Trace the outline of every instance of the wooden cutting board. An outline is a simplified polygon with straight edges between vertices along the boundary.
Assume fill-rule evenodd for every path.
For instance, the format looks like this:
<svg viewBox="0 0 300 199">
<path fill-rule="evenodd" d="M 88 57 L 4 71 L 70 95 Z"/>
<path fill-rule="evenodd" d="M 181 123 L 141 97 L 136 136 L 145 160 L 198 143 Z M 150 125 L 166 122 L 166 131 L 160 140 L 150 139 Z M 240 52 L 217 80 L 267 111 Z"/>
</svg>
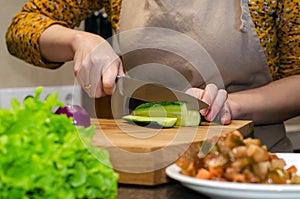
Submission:
<svg viewBox="0 0 300 199">
<path fill-rule="evenodd" d="M 233 120 L 230 125 L 225 125 L 203 122 L 197 127 L 179 127 L 160 129 L 159 128 L 143 127 L 128 123 L 124 120 L 102 119 L 91 119 L 92 124 L 96 126 L 96 133 L 93 139 L 93 145 L 104 148 L 109 151 L 111 161 L 114 168 L 119 174 L 119 183 L 145 185 L 155 185 L 165 183 L 169 180 L 165 173 L 165 168 L 169 165 L 175 162 L 176 159 L 183 154 L 190 151 L 200 142 L 212 136 L 223 135 L 238 129 L 245 137 L 250 136 L 253 132 L 253 124 L 251 121 L 237 120 Z"/>
</svg>

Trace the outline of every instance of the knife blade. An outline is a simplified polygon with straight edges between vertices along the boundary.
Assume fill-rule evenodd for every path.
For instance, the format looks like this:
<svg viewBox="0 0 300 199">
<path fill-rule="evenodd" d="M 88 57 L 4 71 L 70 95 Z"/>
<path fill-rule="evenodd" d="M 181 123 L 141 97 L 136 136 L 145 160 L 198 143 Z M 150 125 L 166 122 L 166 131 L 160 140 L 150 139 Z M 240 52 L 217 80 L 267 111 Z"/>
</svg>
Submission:
<svg viewBox="0 0 300 199">
<path fill-rule="evenodd" d="M 189 109 L 198 110 L 208 107 L 208 104 L 204 102 L 199 99 L 185 93 L 181 91 L 166 87 L 156 83 L 144 81 L 125 76 L 117 76 L 116 80 L 117 84 L 117 89 L 122 96 L 123 96 L 148 102 L 167 101 L 182 101 L 186 103 Z"/>
</svg>

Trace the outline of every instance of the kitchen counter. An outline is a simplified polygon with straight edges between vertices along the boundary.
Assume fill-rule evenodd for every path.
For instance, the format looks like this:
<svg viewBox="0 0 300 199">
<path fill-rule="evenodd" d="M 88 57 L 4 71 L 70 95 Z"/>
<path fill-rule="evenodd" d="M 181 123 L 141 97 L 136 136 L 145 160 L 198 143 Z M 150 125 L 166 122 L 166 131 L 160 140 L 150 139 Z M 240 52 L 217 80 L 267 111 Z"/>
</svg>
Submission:
<svg viewBox="0 0 300 199">
<path fill-rule="evenodd" d="M 145 186 L 131 185 L 119 184 L 118 196 L 117 199 L 196 199 L 194 198 L 201 199 L 210 199 L 210 198 L 206 196 L 196 192 L 181 185 L 178 181 L 172 181 L 166 184 L 153 186 Z"/>
</svg>

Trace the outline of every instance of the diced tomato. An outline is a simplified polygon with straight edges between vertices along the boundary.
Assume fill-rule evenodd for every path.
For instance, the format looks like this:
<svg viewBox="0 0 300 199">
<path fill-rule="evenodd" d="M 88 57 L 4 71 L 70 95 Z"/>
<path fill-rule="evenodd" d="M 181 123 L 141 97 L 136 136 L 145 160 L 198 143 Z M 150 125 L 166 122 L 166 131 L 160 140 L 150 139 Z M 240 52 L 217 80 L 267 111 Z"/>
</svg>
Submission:
<svg viewBox="0 0 300 199">
<path fill-rule="evenodd" d="M 208 180 L 212 178 L 212 177 L 211 173 L 207 170 L 203 168 L 200 168 L 198 171 L 196 176 L 195 177 L 200 179 L 204 179 Z"/>
<path fill-rule="evenodd" d="M 286 169 L 287 172 L 295 172 L 296 173 L 297 172 L 297 168 L 293 165 Z"/>
<path fill-rule="evenodd" d="M 212 176 L 221 176 L 223 173 L 223 167 L 209 167 L 208 169 Z"/>
<path fill-rule="evenodd" d="M 234 175 L 233 178 L 233 182 L 245 182 L 246 181 L 246 177 L 245 174 L 236 174 L 238 175 Z"/>
</svg>

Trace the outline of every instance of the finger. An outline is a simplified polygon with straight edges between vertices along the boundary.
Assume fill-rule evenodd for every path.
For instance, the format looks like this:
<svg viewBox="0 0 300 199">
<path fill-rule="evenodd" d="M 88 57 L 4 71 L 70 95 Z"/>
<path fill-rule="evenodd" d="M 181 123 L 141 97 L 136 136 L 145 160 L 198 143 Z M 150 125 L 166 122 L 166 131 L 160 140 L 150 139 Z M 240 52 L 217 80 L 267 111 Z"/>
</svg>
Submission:
<svg viewBox="0 0 300 199">
<path fill-rule="evenodd" d="M 201 116 L 202 114 L 205 118 L 207 115 L 211 110 L 210 110 L 214 101 L 216 96 L 217 96 L 218 92 L 218 89 L 216 85 L 212 84 L 209 84 L 205 87 L 203 95 L 201 100 L 205 102 L 209 105 L 209 107 L 204 109 L 200 110 Z"/>
<path fill-rule="evenodd" d="M 214 120 L 215 122 L 220 123 L 224 125 L 230 124 L 231 122 L 232 117 L 231 114 L 230 108 L 228 107 L 227 103 L 225 103 L 221 110 Z"/>
<path fill-rule="evenodd" d="M 230 124 L 231 122 L 231 112 L 226 102 L 223 109 L 224 111 L 224 112 L 221 117 L 220 121 L 222 122 L 220 123 L 227 125 L 225 124 Z"/>
<path fill-rule="evenodd" d="M 120 69 L 122 66 L 120 59 L 116 59 L 104 72 L 103 70 L 102 78 L 102 82 L 103 90 L 106 95 L 110 95 L 113 93 L 115 86 L 116 81 L 116 77 L 119 73 Z"/>
<path fill-rule="evenodd" d="M 101 98 L 99 97 L 104 96 L 103 88 L 101 78 L 101 72 L 100 72 L 98 67 L 94 65 L 91 65 L 90 68 L 89 74 L 90 78 L 89 76 L 91 86 L 90 93 L 90 97 L 97 98 Z"/>
<path fill-rule="evenodd" d="M 92 97 L 90 90 L 92 85 L 91 85 L 90 81 L 89 72 L 86 67 L 88 63 L 86 61 L 82 63 L 81 64 L 81 60 L 80 63 L 76 62 L 75 61 L 74 68 L 74 73 L 77 80 L 80 85 L 87 94 L 91 97 Z"/>
<path fill-rule="evenodd" d="M 216 117 L 218 114 L 222 112 L 222 108 L 224 107 L 224 103 L 226 102 L 227 98 L 227 92 L 223 89 L 221 89 L 217 91 L 217 93 L 216 97 L 215 97 L 213 102 L 210 107 L 209 111 L 205 117 L 205 119 L 209 121 L 213 121 Z"/>
<path fill-rule="evenodd" d="M 100 85 L 102 85 L 101 81 L 101 77 L 100 76 L 99 81 L 96 85 L 95 95 L 94 93 L 93 97 L 95 98 L 98 98 L 106 96 L 105 95 L 105 93 L 102 86 Z"/>
<path fill-rule="evenodd" d="M 122 61 L 120 59 L 120 63 L 118 73 L 119 76 L 124 76 L 125 74 L 123 67 Z"/>
<path fill-rule="evenodd" d="M 204 92 L 204 90 L 203 89 L 195 88 L 189 88 L 185 93 L 190 95 L 196 98 L 201 99 L 202 99 Z M 202 114 L 201 112 L 203 112 L 201 109 L 200 112 Z"/>
<path fill-rule="evenodd" d="M 204 91 L 202 89 L 196 88 L 189 88 L 185 93 L 190 95 L 196 98 L 201 99 L 202 99 L 202 98 Z"/>
<path fill-rule="evenodd" d="M 74 68 L 74 73 L 75 77 L 77 77 L 80 69 L 82 66 L 83 61 L 85 56 L 84 57 L 83 53 L 79 53 L 81 52 L 77 53 L 74 55 L 74 60 L 73 58 L 74 65 L 73 70 Z"/>
</svg>

